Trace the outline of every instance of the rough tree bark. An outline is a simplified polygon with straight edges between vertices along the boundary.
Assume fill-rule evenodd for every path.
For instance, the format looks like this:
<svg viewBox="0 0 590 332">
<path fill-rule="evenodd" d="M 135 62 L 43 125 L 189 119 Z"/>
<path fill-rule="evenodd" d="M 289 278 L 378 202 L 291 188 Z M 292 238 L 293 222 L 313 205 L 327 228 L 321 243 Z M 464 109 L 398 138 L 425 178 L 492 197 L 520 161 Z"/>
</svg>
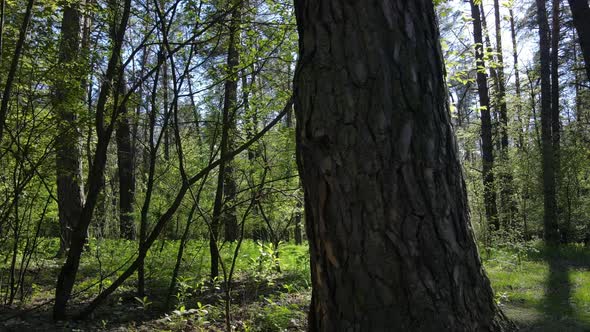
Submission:
<svg viewBox="0 0 590 332">
<path fill-rule="evenodd" d="M 554 167 L 554 153 L 552 137 L 552 121 L 551 98 L 551 77 L 549 26 L 547 18 L 546 0 L 536 0 L 537 10 L 537 22 L 539 26 L 540 60 L 541 67 L 540 71 L 541 79 L 541 130 L 542 152 L 542 174 L 544 198 L 544 238 L 546 242 L 554 244 L 559 241 L 556 211 L 557 206 L 556 201 L 555 176 Z"/>
<path fill-rule="evenodd" d="M 56 169 L 57 193 L 61 242 L 58 256 L 62 256 L 68 251 L 71 238 L 71 231 L 77 224 L 83 206 L 82 173 L 82 155 L 80 143 L 81 136 L 77 121 L 77 114 L 81 111 L 84 92 L 82 85 L 83 78 L 78 63 L 81 44 L 80 34 L 81 30 L 81 14 L 76 4 L 70 4 L 64 8 L 61 31 L 61 41 L 59 51 L 59 63 L 60 73 L 56 76 L 55 89 L 52 100 L 57 119 L 58 135 L 56 141 Z"/>
<path fill-rule="evenodd" d="M 475 47 L 475 54 L 477 70 L 476 79 L 478 87 L 478 91 L 480 107 L 481 127 L 482 172 L 484 191 L 484 202 L 486 219 L 491 230 L 495 231 L 499 230 L 499 221 L 498 221 L 493 168 L 494 164 L 492 129 L 492 124 L 490 112 L 490 104 L 489 91 L 486 72 L 486 66 L 484 58 L 484 49 L 480 7 L 472 0 L 470 2 L 473 24 L 473 31 Z"/>
<path fill-rule="evenodd" d="M 588 19 L 590 16 L 590 6 L 587 0 L 568 0 L 571 9 L 573 20 L 573 22 L 577 32 L 585 64 L 586 71 L 589 81 L 590 79 L 590 20 Z"/>
<path fill-rule="evenodd" d="M 512 327 L 495 304 L 493 293 L 480 261 L 469 219 L 466 192 L 449 114 L 437 25 L 432 0 L 335 1 L 296 0 L 295 5 L 299 34 L 300 55 L 295 80 L 298 162 L 305 192 L 307 231 L 310 247 L 313 291 L 309 322 L 310 331 L 507 331 Z"/>
</svg>

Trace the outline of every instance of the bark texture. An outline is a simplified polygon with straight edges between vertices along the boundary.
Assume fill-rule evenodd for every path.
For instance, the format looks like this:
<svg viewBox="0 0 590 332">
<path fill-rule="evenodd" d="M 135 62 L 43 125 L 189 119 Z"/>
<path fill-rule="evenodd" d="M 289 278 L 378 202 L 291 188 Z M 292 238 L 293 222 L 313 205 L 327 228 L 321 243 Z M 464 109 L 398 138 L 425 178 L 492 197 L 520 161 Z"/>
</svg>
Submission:
<svg viewBox="0 0 590 332">
<path fill-rule="evenodd" d="M 585 64 L 586 71 L 589 81 L 590 79 L 590 7 L 588 0 L 568 0 L 571 9 L 573 20 L 574 25 L 576 29 L 581 47 L 584 60 Z"/>
<path fill-rule="evenodd" d="M 544 199 L 544 238 L 546 242 L 555 243 L 559 242 L 559 237 L 557 223 L 557 213 L 554 154 L 552 135 L 552 125 L 551 84 L 550 48 L 549 27 L 547 17 L 546 0 L 536 0 L 537 10 L 537 21 L 539 28 L 540 58 L 541 70 L 540 68 L 541 82 L 541 132 L 542 154 L 542 176 Z"/>
<path fill-rule="evenodd" d="M 305 192 L 307 231 L 310 247 L 313 290 L 309 327 L 311 331 L 504 331 L 511 327 L 495 304 L 491 287 L 481 265 L 469 219 L 465 186 L 449 115 L 437 26 L 432 2 L 427 0 L 337 1 L 296 0 L 295 4 L 300 40 L 300 57 L 295 79 L 295 100 L 297 123 L 298 162 Z"/>
</svg>

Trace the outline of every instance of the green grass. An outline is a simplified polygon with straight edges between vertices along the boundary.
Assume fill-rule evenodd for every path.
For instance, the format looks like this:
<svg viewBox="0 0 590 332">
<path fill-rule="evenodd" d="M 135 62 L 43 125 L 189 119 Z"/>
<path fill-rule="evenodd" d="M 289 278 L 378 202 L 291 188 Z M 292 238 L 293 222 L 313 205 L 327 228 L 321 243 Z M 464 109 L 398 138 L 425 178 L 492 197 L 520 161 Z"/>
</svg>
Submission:
<svg viewBox="0 0 590 332">
<path fill-rule="evenodd" d="M 494 249 L 484 255 L 484 263 L 499 302 L 508 316 L 522 326 L 531 331 L 590 331 L 590 250 L 581 246 L 544 247 L 539 244 L 522 250 L 506 249 Z"/>
<path fill-rule="evenodd" d="M 545 247 L 538 243 L 483 250 L 482 258 L 496 295 L 497 301 L 507 315 L 526 331 L 590 331 L 590 249 L 573 245 L 554 248 Z M 161 303 L 168 286 L 176 258 L 179 241 L 156 242 L 146 260 L 148 307 L 133 299 L 136 280 L 135 274 L 100 310 L 94 323 L 134 330 L 136 325 L 142 325 L 150 330 L 181 330 L 189 326 L 200 326 L 207 330 L 217 331 L 223 328 L 224 313 L 222 299 L 224 293 L 205 283 L 209 269 L 208 242 L 194 240 L 189 242 L 186 248 L 179 279 L 183 286 L 182 303 L 177 303 L 175 309 L 197 310 L 187 316 L 173 314 L 162 319 Z M 286 243 L 280 245 L 280 273 L 276 268 L 272 246 L 248 240 L 243 243 L 238 257 L 232 294 L 232 320 L 237 331 L 305 331 L 305 318 L 310 296 L 309 252 L 307 247 Z M 87 289 L 83 296 L 77 298 L 74 302 L 83 302 L 94 296 L 121 272 L 106 276 L 125 264 L 136 250 L 134 242 L 115 240 L 93 240 L 83 256 L 75 291 Z M 52 297 L 56 274 L 63 261 L 53 258 L 58 244 L 56 240 L 45 239 L 32 264 L 28 281 L 32 284 L 32 296 L 27 299 L 29 304 L 39 303 Z M 236 244 L 225 244 L 221 249 L 223 260 L 228 267 Z M 116 315 L 130 315 L 126 319 L 117 319 Z M 107 278 L 99 284 L 100 277 Z"/>
</svg>

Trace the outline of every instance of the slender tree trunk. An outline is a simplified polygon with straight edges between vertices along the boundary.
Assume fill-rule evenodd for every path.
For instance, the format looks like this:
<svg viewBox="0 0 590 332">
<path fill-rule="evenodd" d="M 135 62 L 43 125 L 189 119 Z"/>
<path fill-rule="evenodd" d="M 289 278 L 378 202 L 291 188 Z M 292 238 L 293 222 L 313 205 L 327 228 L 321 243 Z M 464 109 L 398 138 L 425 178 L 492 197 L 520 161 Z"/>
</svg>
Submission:
<svg viewBox="0 0 590 332">
<path fill-rule="evenodd" d="M 552 135 L 551 87 L 551 77 L 549 27 L 545 0 L 536 0 L 538 15 L 537 19 L 539 27 L 540 55 L 541 68 L 540 72 L 541 78 L 541 127 L 542 153 L 542 170 L 544 201 L 544 237 L 546 242 L 553 244 L 558 243 L 559 239 L 556 211 L 557 206 L 556 201 L 554 154 Z"/>
<path fill-rule="evenodd" d="M 162 71 L 163 103 L 163 108 L 166 113 L 169 109 L 169 87 L 168 64 L 168 59 L 165 59 L 163 65 Z M 170 158 L 170 142 L 169 127 L 167 126 L 162 127 L 163 132 L 164 148 L 164 158 L 167 162 Z M 164 47 L 162 46 L 161 52 L 165 53 L 166 51 Z"/>
<path fill-rule="evenodd" d="M 518 131 L 518 142 L 517 147 L 525 154 L 527 150 L 525 143 L 525 135 L 527 128 L 523 122 L 522 94 L 520 77 L 519 64 L 518 49 L 517 36 L 513 8 L 509 8 L 512 49 L 512 54 L 514 65 L 515 86 L 516 102 L 516 114 L 519 128 Z M 522 188 L 521 195 L 522 204 L 521 209 L 521 215 L 523 222 L 523 238 L 528 241 L 527 210 L 527 202 L 528 196 L 526 188 L 527 184 L 524 184 L 525 188 Z"/>
<path fill-rule="evenodd" d="M 500 7 L 499 0 L 494 0 L 495 31 L 496 43 L 496 51 L 498 83 L 497 100 L 500 118 L 500 134 L 501 148 L 504 155 L 506 154 L 509 142 L 508 137 L 508 115 L 506 99 L 506 88 L 503 57 L 502 32 L 500 14 Z"/>
<path fill-rule="evenodd" d="M 20 29 L 18 38 L 5 84 L 0 105 L 0 142 L 2 141 L 6 119 L 8 111 L 8 106 L 17 70 L 19 66 L 19 63 L 24 46 L 28 31 L 29 24 L 32 16 L 32 12 L 35 0 L 28 0 L 23 20 Z"/>
<path fill-rule="evenodd" d="M 55 90 L 52 100 L 57 119 L 58 135 L 56 139 L 56 170 L 58 207 L 61 238 L 58 256 L 65 254 L 69 248 L 72 230 L 76 227 L 82 208 L 82 155 L 80 143 L 81 136 L 77 121 L 78 114 L 82 109 L 82 104 L 84 97 L 84 91 L 82 87 L 83 76 L 78 62 L 80 50 L 81 15 L 76 5 L 68 5 L 64 9 L 61 32 L 61 40 L 59 52 L 59 68 L 63 69 L 59 73 L 55 82 Z"/>
<path fill-rule="evenodd" d="M 573 19 L 573 23 L 576 29 L 581 47 L 582 53 L 584 59 L 586 71 L 589 81 L 590 79 L 590 20 L 588 19 L 590 16 L 590 6 L 587 0 L 568 0 L 571 10 Z"/>
<path fill-rule="evenodd" d="M 115 135 L 117 146 L 117 158 L 119 193 L 119 220 L 120 238 L 131 240 L 135 240 L 135 228 L 133 214 L 134 197 L 135 187 L 134 162 L 134 153 L 131 138 L 130 113 L 127 106 L 124 104 L 120 106 L 120 116 L 117 121 Z M 115 104 L 125 96 L 127 91 L 124 69 L 119 69 L 119 73 L 116 85 L 119 89 L 115 93 Z M 120 11 L 117 1 L 110 0 L 109 4 L 113 15 L 113 20 L 111 27 L 111 32 L 113 40 L 116 36 L 116 29 L 119 23 Z M 122 57 L 119 61 L 119 66 L 122 66 Z"/>
<path fill-rule="evenodd" d="M 4 36 L 4 26 L 5 12 L 5 8 L 6 0 L 0 0 L 0 67 L 2 64 L 3 54 L 3 50 L 4 42 L 3 44 Z"/>
<path fill-rule="evenodd" d="M 233 167 L 230 162 L 222 161 L 219 166 L 217 182 L 217 189 L 214 202 L 214 206 L 210 234 L 210 251 L 211 259 L 210 276 L 212 280 L 219 275 L 219 258 L 217 244 L 219 237 L 218 233 L 221 222 L 223 222 L 225 227 L 226 240 L 234 240 L 237 235 L 237 220 L 235 214 L 235 208 L 226 209 L 226 211 L 222 211 L 224 203 L 224 193 L 226 203 L 233 204 L 230 200 L 235 199 L 235 183 L 233 179 Z M 222 129 L 220 147 L 220 153 L 223 155 L 231 150 L 232 135 L 235 128 L 234 117 L 237 104 L 237 74 L 236 70 L 239 64 L 239 53 L 238 46 L 239 42 L 240 6 L 236 6 L 233 11 L 230 23 L 227 59 L 228 77 L 225 82 L 223 109 L 222 112 Z"/>
<path fill-rule="evenodd" d="M 144 166 L 144 172 L 147 176 L 144 202 L 141 209 L 140 216 L 139 245 L 139 250 L 144 247 L 148 236 L 148 217 L 154 185 L 156 162 L 157 154 L 163 132 L 159 135 L 157 143 L 154 143 L 155 137 L 157 110 L 157 96 L 158 82 L 161 68 L 157 68 L 155 74 L 155 78 L 151 93 L 151 105 L 149 115 L 149 125 L 148 142 L 146 151 L 147 157 Z M 138 296 L 145 296 L 145 265 L 143 260 L 138 261 Z M 166 123 L 169 114 L 166 110 L 164 123 Z"/>
<path fill-rule="evenodd" d="M 305 192 L 307 232 L 310 245 L 313 290 L 309 322 L 309 331 L 505 331 L 511 326 L 496 305 L 490 283 L 483 270 L 470 224 L 465 186 L 449 114 L 437 25 L 432 0 L 357 1 L 352 2 L 295 0 L 295 8 L 300 38 L 299 61 L 295 81 L 298 162 Z"/>
<path fill-rule="evenodd" d="M 236 129 L 236 116 L 238 100 L 237 87 L 238 89 L 238 80 L 239 54 L 241 14 L 243 6 L 243 0 L 238 0 L 242 2 L 234 9 L 230 23 L 228 56 L 227 62 L 230 75 L 225 83 L 225 88 L 224 113 L 227 106 L 228 118 L 228 150 L 234 149 L 234 137 Z M 225 165 L 224 176 L 224 200 L 226 207 L 222 215 L 225 233 L 225 240 L 232 242 L 236 241 L 239 235 L 238 222 L 236 214 L 235 202 L 237 187 L 234 168 L 232 160 Z"/>
<path fill-rule="evenodd" d="M 518 46 L 516 29 L 515 25 L 513 9 L 511 7 L 509 11 L 510 18 L 511 36 L 513 52 L 512 53 L 514 65 L 515 86 L 516 102 L 516 111 L 519 124 L 518 144 L 520 148 L 524 148 L 524 135 L 523 131 L 524 129 L 522 109 L 522 97 L 520 76 L 519 67 Z"/>
<path fill-rule="evenodd" d="M 515 216 L 517 212 L 516 203 L 512 197 L 513 191 L 513 179 L 510 168 L 509 159 L 509 139 L 508 130 L 509 126 L 506 96 L 506 84 L 503 55 L 502 32 L 499 0 L 494 0 L 495 33 L 496 41 L 496 52 L 498 80 L 498 90 L 496 94 L 496 102 L 499 113 L 500 121 L 499 126 L 500 140 L 501 174 L 500 197 L 502 209 L 502 222 L 505 228 L 511 227 Z"/>
<path fill-rule="evenodd" d="M 492 124 L 490 112 L 490 102 L 489 93 L 484 56 L 483 36 L 482 29 L 480 8 L 471 0 L 470 3 L 473 22 L 475 49 L 475 54 L 477 69 L 477 82 L 480 107 L 481 125 L 481 139 L 483 179 L 484 191 L 484 200 L 486 219 L 491 230 L 495 231 L 499 230 L 499 221 L 498 221 L 493 168 L 494 164 L 492 133 Z"/>
<path fill-rule="evenodd" d="M 560 160 L 560 98 L 559 75 L 559 42 L 561 33 L 560 28 L 560 12 L 561 0 L 552 0 L 552 21 L 551 44 L 551 109 L 552 139 L 554 154 L 554 169 L 557 187 L 556 193 L 558 193 L 561 181 Z M 558 205 L 557 217 L 559 220 L 559 203 Z"/>
</svg>

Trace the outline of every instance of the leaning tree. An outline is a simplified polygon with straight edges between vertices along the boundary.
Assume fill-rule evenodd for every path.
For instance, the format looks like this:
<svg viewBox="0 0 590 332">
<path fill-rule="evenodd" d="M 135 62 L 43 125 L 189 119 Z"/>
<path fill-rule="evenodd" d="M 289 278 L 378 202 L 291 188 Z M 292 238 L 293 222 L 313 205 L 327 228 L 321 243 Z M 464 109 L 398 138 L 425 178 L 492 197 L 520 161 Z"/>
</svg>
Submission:
<svg viewBox="0 0 590 332">
<path fill-rule="evenodd" d="M 305 192 L 306 221 L 310 247 L 313 291 L 309 322 L 311 331 L 502 331 L 513 329 L 496 305 L 490 283 L 483 269 L 470 224 L 465 187 L 449 113 L 437 24 L 432 0 L 355 0 L 295 0 L 300 52 L 295 81 L 295 103 L 297 119 L 298 162 Z"/>
</svg>

